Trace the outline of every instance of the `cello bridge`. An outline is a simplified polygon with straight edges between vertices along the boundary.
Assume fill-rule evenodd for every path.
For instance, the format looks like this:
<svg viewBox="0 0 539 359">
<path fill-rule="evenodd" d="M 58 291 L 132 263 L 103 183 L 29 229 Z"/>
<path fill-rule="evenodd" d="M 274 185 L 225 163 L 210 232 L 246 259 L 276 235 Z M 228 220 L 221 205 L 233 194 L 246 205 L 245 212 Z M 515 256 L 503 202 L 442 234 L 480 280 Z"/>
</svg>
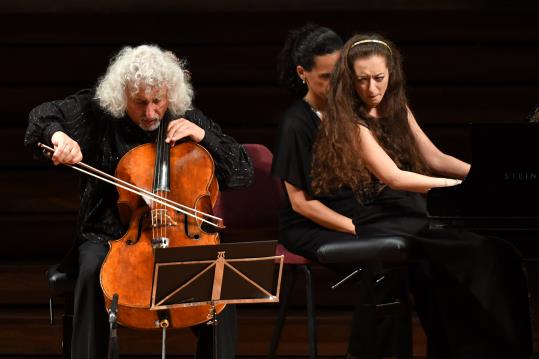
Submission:
<svg viewBox="0 0 539 359">
<path fill-rule="evenodd" d="M 169 238 L 163 237 L 160 237 L 152 239 L 152 247 L 155 248 L 168 248 L 169 246 Z"/>
<path fill-rule="evenodd" d="M 156 209 L 152 210 L 152 226 L 153 228 L 162 227 L 173 226 L 177 226 L 178 224 L 168 213 L 165 209 Z"/>
</svg>

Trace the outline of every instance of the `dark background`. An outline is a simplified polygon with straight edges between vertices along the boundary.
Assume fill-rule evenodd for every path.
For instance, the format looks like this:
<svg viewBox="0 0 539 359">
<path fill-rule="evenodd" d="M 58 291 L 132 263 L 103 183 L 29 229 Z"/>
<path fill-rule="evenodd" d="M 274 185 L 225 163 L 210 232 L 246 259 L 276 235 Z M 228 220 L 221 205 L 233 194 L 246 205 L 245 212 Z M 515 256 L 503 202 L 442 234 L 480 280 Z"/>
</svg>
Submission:
<svg viewBox="0 0 539 359">
<path fill-rule="evenodd" d="M 0 226 L 4 229 L 0 257 L 0 355 L 50 354 L 56 348 L 47 337 L 45 314 L 47 291 L 43 281 L 43 269 L 60 258 L 72 242 L 77 207 L 77 174 L 34 160 L 22 146 L 28 111 L 41 102 L 65 97 L 80 88 L 93 86 L 106 69 L 109 60 L 122 46 L 155 43 L 187 59 L 192 70 L 197 106 L 223 126 L 224 130 L 243 143 L 263 143 L 272 150 L 280 114 L 294 99 L 276 83 L 276 57 L 289 30 L 311 21 L 334 29 L 345 39 L 357 32 L 380 32 L 395 42 L 403 54 L 411 108 L 428 135 L 443 150 L 469 161 L 467 124 L 471 122 L 523 122 L 539 102 L 539 17 L 535 1 L 415 1 L 411 0 L 357 1 L 259 0 L 207 1 L 41 1 L 35 0 L 0 3 L 0 185 Z M 30 349 L 21 338 L 28 335 L 27 328 L 37 323 L 43 326 L 35 335 L 44 343 L 42 349 Z M 319 289 L 320 305 L 337 306 L 341 303 Z M 243 347 L 243 356 L 262 351 Z M 341 349 L 326 349 L 330 354 Z"/>
</svg>

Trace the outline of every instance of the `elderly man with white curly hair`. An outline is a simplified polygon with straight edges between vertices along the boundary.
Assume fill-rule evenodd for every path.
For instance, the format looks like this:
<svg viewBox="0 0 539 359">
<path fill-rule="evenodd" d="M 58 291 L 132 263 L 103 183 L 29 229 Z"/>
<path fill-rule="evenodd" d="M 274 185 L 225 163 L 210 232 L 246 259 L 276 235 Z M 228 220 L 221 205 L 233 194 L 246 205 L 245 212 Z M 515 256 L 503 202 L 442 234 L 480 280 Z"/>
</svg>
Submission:
<svg viewBox="0 0 539 359">
<path fill-rule="evenodd" d="M 99 81 L 95 90 L 83 90 L 62 100 L 43 103 L 29 113 L 29 123 L 25 138 L 25 146 L 35 150 L 39 141 L 55 147 L 52 159 L 55 164 L 75 164 L 82 160 L 108 173 L 113 174 L 117 164 L 124 154 L 140 144 L 154 142 L 157 130 L 164 119 L 168 119 L 166 141 L 172 145 L 179 140 L 188 139 L 205 147 L 214 158 L 217 180 L 221 189 L 233 189 L 247 186 L 251 183 L 253 175 L 252 164 L 244 149 L 232 138 L 223 133 L 218 125 L 192 106 L 193 91 L 183 64 L 173 53 L 152 45 L 144 45 L 133 48 L 125 46 L 112 60 L 105 74 Z M 90 177 L 82 178 L 78 234 L 73 249 L 63 262 L 61 270 L 67 272 L 73 271 L 76 278 L 72 346 L 71 358 L 80 359 L 101 359 L 107 356 L 108 322 L 99 281 L 99 269 L 108 251 L 108 241 L 120 238 L 127 229 L 121 222 L 117 207 L 118 194 L 114 187 Z M 219 349 L 221 358 L 233 358 L 235 349 L 235 309 L 228 307 L 219 314 Z M 197 358 L 212 358 L 212 335 L 210 326 L 201 326 L 194 331 L 198 334 Z"/>
</svg>

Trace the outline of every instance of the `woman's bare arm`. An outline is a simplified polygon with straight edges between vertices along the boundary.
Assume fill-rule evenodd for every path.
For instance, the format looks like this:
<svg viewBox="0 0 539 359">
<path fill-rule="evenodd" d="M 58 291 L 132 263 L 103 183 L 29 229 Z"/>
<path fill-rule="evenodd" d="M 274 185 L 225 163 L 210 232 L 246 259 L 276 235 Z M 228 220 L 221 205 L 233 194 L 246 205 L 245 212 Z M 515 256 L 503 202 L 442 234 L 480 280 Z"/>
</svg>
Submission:
<svg viewBox="0 0 539 359">
<path fill-rule="evenodd" d="M 319 201 L 310 197 L 302 190 L 285 181 L 284 182 L 286 190 L 293 209 L 293 210 L 308 219 L 328 229 L 346 233 L 355 234 L 355 227 L 351 219 L 334 211 Z"/>
<path fill-rule="evenodd" d="M 445 176 L 462 179 L 466 177 L 470 169 L 470 165 L 469 164 L 454 157 L 446 154 L 439 150 L 430 140 L 418 124 L 411 111 L 408 108 L 408 120 L 413 134 L 420 152 L 430 169 L 431 169 L 436 173 Z"/>
<path fill-rule="evenodd" d="M 359 146 L 363 160 L 368 169 L 383 183 L 394 189 L 425 193 L 430 189 L 436 187 L 444 187 L 459 184 L 460 180 L 427 176 L 413 172 L 399 169 L 395 163 L 378 143 L 372 134 L 370 130 L 365 127 L 360 126 L 359 132 L 360 142 Z"/>
</svg>

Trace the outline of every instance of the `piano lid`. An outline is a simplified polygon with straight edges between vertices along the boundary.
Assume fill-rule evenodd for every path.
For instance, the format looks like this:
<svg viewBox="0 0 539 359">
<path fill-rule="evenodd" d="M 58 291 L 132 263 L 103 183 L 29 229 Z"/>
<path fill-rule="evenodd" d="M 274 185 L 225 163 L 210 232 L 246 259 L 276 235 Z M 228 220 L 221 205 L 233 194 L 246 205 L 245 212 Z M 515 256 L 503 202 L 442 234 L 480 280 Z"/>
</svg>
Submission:
<svg viewBox="0 0 539 359">
<path fill-rule="evenodd" d="M 427 195 L 427 207 L 430 217 L 470 217 L 493 218 L 511 217 L 539 217 L 539 123 L 498 123 L 494 124 L 471 124 L 471 139 L 472 159 L 470 172 L 466 179 L 459 186 L 431 189 Z"/>
</svg>

